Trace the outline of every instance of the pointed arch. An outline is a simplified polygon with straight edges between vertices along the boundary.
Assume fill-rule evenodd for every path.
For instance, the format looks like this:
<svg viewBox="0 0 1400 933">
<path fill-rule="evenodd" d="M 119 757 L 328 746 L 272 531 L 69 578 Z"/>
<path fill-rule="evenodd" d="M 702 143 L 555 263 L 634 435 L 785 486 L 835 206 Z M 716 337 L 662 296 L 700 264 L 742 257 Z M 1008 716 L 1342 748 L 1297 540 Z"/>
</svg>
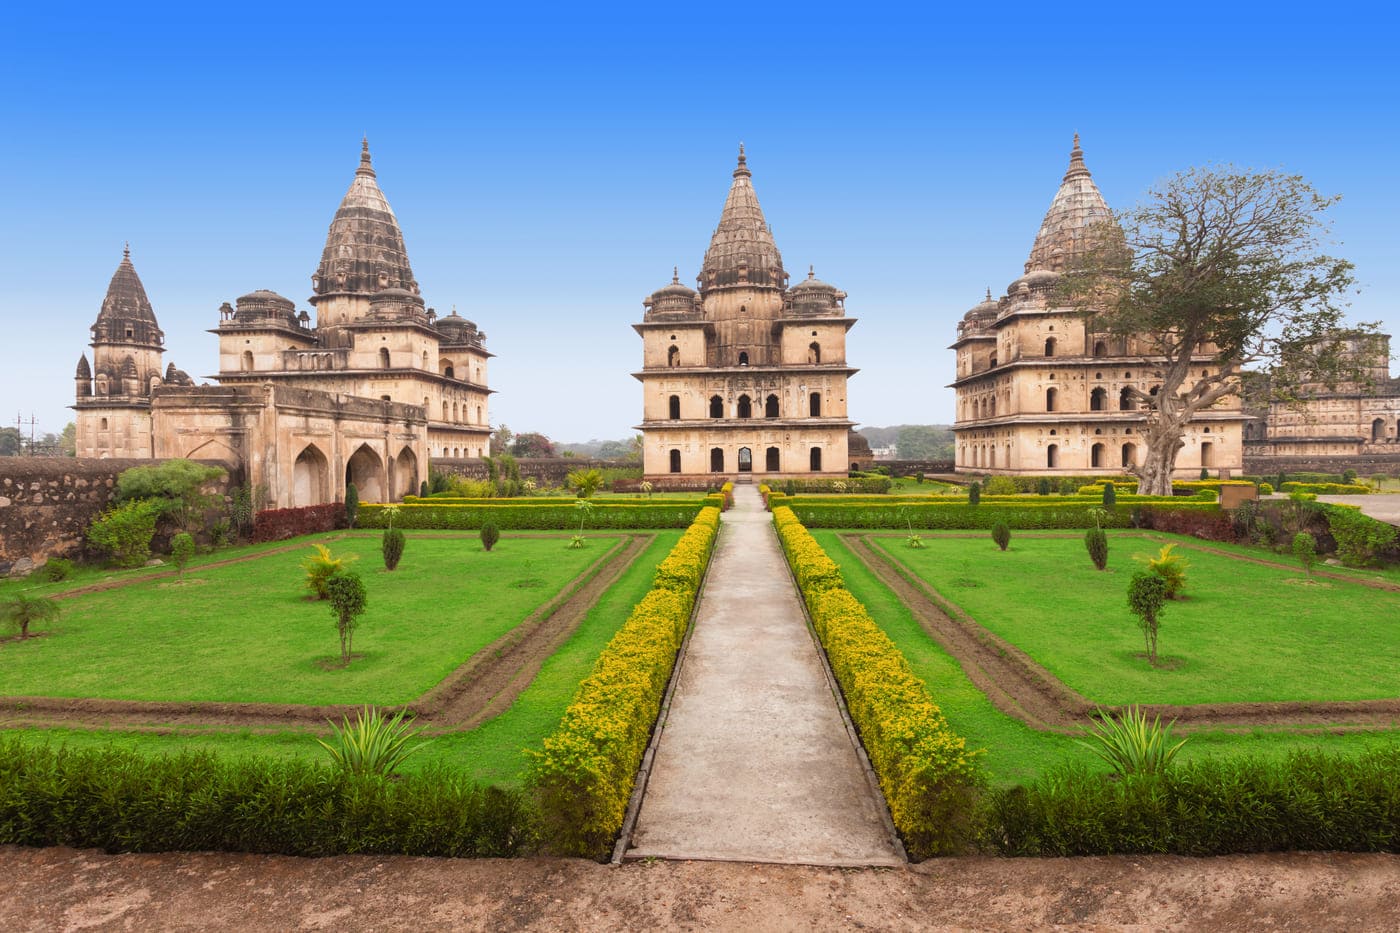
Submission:
<svg viewBox="0 0 1400 933">
<path fill-rule="evenodd" d="M 367 444 L 361 444 L 347 461 L 345 479 L 346 484 L 355 483 L 360 502 L 385 502 L 385 466 L 381 457 Z"/>
<path fill-rule="evenodd" d="M 738 399 L 737 404 L 737 417 L 747 419 L 752 417 L 752 401 L 749 395 L 745 394 L 741 394 Z"/>
<path fill-rule="evenodd" d="M 418 458 L 409 446 L 404 446 L 395 460 L 393 466 L 393 499 L 400 501 L 407 495 L 415 494 L 419 489 L 418 466 Z"/>
<path fill-rule="evenodd" d="M 324 453 L 314 444 L 308 444 L 297 456 L 293 465 L 292 488 L 292 506 L 297 508 L 318 505 L 333 501 L 333 496 L 330 490 L 330 470 L 328 461 Z"/>
<path fill-rule="evenodd" d="M 765 401 L 765 409 L 764 413 L 766 418 L 775 418 L 779 417 L 779 402 L 777 394 L 769 394 Z"/>
</svg>

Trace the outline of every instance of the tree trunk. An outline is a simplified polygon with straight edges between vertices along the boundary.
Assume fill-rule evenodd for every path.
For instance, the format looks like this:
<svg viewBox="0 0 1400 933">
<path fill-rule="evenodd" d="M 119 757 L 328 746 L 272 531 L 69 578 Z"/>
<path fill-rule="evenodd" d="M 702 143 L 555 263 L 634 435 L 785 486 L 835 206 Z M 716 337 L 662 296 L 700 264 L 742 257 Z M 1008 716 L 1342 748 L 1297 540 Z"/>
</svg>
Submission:
<svg viewBox="0 0 1400 933">
<path fill-rule="evenodd" d="M 1138 494 L 1153 496 L 1172 496 L 1172 475 L 1177 454 L 1185 444 L 1182 435 L 1184 423 L 1170 417 L 1169 413 L 1158 411 L 1148 417 L 1147 451 L 1138 474 L 1140 478 Z"/>
<path fill-rule="evenodd" d="M 348 665 L 349 661 L 349 635 L 347 627 L 342 620 L 339 627 L 341 654 L 343 666 Z"/>
</svg>

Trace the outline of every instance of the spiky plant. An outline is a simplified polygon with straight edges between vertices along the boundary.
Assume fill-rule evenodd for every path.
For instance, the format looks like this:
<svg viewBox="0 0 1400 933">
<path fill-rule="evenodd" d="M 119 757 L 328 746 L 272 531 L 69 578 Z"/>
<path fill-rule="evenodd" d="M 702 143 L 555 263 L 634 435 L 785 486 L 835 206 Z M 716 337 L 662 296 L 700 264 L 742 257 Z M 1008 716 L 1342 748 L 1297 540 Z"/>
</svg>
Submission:
<svg viewBox="0 0 1400 933">
<path fill-rule="evenodd" d="M 348 555 L 340 557 L 333 556 L 329 548 L 323 544 L 317 543 L 312 546 L 317 551 L 315 555 L 305 558 L 300 564 L 306 575 L 305 580 L 307 588 L 317 600 L 328 598 L 327 583 L 330 578 L 343 570 L 356 559 L 357 555 Z"/>
<path fill-rule="evenodd" d="M 351 722 L 349 716 L 343 717 L 342 724 L 338 725 L 328 720 L 333 730 L 332 742 L 316 740 L 330 755 L 335 766 L 354 774 L 390 775 L 411 755 L 428 743 L 422 742 L 410 747 L 409 743 L 422 732 L 405 720 L 406 711 L 402 710 L 388 718 L 377 708 L 367 705 L 357 713 L 355 721 Z"/>
<path fill-rule="evenodd" d="M 1111 712 L 1097 709 L 1092 729 L 1083 729 L 1085 740 L 1076 741 L 1105 761 L 1120 775 L 1157 774 L 1166 770 L 1186 742 L 1185 738 L 1172 744 L 1171 730 L 1176 720 L 1162 726 L 1159 715 L 1149 722 L 1145 713 L 1137 705 L 1131 705 L 1115 715 Z"/>
<path fill-rule="evenodd" d="M 18 629 L 20 639 L 29 638 L 29 628 L 31 624 L 51 621 L 60 614 L 60 605 L 49 597 L 26 594 L 21 592 L 0 601 L 0 618 L 6 619 Z"/>
</svg>

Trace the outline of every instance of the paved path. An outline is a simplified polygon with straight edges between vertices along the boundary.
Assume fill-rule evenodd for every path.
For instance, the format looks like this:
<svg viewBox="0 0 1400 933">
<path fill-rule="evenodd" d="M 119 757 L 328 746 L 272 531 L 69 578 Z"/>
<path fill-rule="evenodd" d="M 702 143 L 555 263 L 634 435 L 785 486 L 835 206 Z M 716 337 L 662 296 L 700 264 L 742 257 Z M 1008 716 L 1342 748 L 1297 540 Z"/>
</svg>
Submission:
<svg viewBox="0 0 1400 933">
<path fill-rule="evenodd" d="M 885 824 L 884 804 L 867 779 L 823 670 L 768 515 L 755 488 L 742 485 L 735 490 L 735 507 L 725 513 L 715 554 L 647 786 L 628 858 L 653 857 L 740 860 L 819 865 L 891 865 L 903 863 Z"/>
<path fill-rule="evenodd" d="M 1317 501 L 1358 506 L 1363 513 L 1380 521 L 1400 526 L 1400 494 L 1372 494 L 1368 495 L 1320 495 Z"/>
</svg>

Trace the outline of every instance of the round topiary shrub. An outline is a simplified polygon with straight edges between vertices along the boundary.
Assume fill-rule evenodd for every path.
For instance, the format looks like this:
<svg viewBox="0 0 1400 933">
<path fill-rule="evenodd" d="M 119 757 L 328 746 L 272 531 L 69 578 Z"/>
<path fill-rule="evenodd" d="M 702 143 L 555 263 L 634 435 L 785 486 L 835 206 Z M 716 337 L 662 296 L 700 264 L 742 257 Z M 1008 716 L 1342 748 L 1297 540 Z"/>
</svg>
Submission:
<svg viewBox="0 0 1400 933">
<path fill-rule="evenodd" d="M 494 522 L 486 522 L 482 527 L 480 531 L 480 538 L 485 551 L 490 552 L 499 539 L 500 533 Z"/>
<path fill-rule="evenodd" d="M 1003 522 L 996 522 L 991 529 L 991 534 L 994 541 L 1002 551 L 1006 551 L 1011 535 L 1010 528 Z"/>
<path fill-rule="evenodd" d="M 404 533 L 400 529 L 386 528 L 382 535 L 381 548 L 386 569 L 392 571 L 396 569 L 403 555 L 406 541 Z"/>
<path fill-rule="evenodd" d="M 1259 495 L 1264 496 L 1272 495 L 1274 492 L 1274 488 L 1269 482 L 1259 482 L 1258 489 Z"/>
</svg>

